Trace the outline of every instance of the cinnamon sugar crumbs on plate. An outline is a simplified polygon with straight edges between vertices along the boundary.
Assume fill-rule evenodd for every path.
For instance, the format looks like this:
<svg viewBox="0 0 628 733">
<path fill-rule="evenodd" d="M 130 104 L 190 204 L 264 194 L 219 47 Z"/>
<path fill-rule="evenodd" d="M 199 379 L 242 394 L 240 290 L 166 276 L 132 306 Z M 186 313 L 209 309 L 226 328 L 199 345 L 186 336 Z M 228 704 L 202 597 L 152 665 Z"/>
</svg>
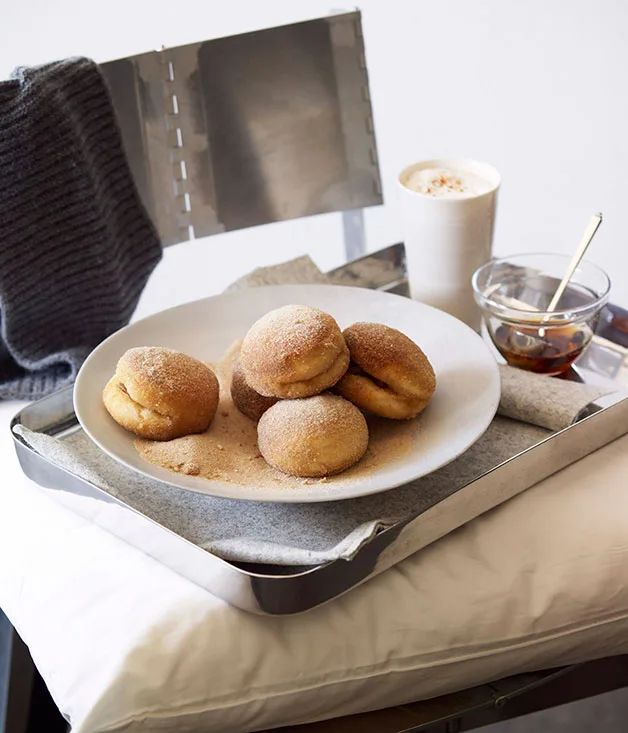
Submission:
<svg viewBox="0 0 628 733">
<path fill-rule="evenodd" d="M 135 446 L 142 458 L 149 463 L 175 472 L 246 487 L 291 489 L 323 482 L 333 490 L 334 483 L 353 483 L 382 466 L 400 460 L 416 449 L 420 430 L 420 421 L 394 421 L 371 417 L 367 418 L 370 434 L 369 446 L 363 459 L 353 467 L 339 475 L 318 479 L 303 479 L 281 473 L 267 464 L 259 452 L 257 444 L 257 424 L 245 416 L 233 405 L 230 394 L 231 375 L 239 354 L 241 340 L 231 346 L 217 364 L 212 365 L 220 384 L 220 404 L 213 422 L 205 433 L 186 436 L 169 441 L 135 440 Z"/>
</svg>

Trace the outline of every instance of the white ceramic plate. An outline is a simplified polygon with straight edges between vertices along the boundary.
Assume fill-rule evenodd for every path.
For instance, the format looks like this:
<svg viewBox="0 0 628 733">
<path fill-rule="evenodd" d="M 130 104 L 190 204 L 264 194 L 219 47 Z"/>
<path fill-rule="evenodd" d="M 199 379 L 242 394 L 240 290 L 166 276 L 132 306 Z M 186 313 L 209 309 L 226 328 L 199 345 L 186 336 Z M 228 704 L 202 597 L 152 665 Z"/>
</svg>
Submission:
<svg viewBox="0 0 628 733">
<path fill-rule="evenodd" d="M 216 296 L 182 305 L 159 313 L 123 328 L 99 345 L 84 363 L 75 384 L 74 403 L 77 416 L 85 431 L 105 452 L 134 471 L 184 489 L 225 498 L 277 502 L 313 502 L 345 499 L 374 493 L 393 488 L 430 473 L 459 456 L 483 434 L 496 412 L 500 394 L 500 384 L 497 364 L 481 338 L 463 323 L 440 311 L 403 297 L 365 289 L 320 285 L 288 285 L 251 289 L 241 292 Z M 342 473 L 326 482 L 307 485 L 295 480 L 294 490 L 246 487 L 174 473 L 145 462 L 134 448 L 134 436 L 115 423 L 102 406 L 101 392 L 115 370 L 118 359 L 127 349 L 138 346 L 164 346 L 185 352 L 203 361 L 217 361 L 234 341 L 242 338 L 254 321 L 270 310 L 290 303 L 303 303 L 320 308 L 332 314 L 343 328 L 357 321 L 383 322 L 402 331 L 421 346 L 433 365 L 437 378 L 437 389 L 428 407 L 417 419 L 422 422 L 415 450 L 387 465 L 382 465 L 358 480 L 344 480 Z"/>
</svg>

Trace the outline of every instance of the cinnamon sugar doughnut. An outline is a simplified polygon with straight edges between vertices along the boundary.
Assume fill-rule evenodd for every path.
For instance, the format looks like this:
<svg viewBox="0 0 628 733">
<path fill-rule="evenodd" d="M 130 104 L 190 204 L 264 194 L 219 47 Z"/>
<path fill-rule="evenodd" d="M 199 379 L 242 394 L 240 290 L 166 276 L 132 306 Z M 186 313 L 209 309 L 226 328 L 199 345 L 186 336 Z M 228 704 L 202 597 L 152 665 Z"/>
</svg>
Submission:
<svg viewBox="0 0 628 733">
<path fill-rule="evenodd" d="M 334 385 L 346 371 L 349 363 L 349 353 L 340 329 L 332 316 L 318 309 L 302 305 L 289 305 L 269 312 L 253 325 L 243 341 L 240 359 L 246 381 L 252 388 L 263 396 L 290 399 L 301 398 L 318 394 Z"/>
<path fill-rule="evenodd" d="M 238 360 L 232 374 L 231 391 L 231 395 L 233 402 L 242 413 L 254 421 L 258 421 L 267 409 L 268 409 L 279 400 L 275 397 L 267 397 L 260 394 L 253 389 L 246 381 L 240 362 Z"/>
<path fill-rule="evenodd" d="M 287 474 L 303 477 L 321 477 L 340 473 L 356 463 L 363 457 L 368 445 L 368 428 L 362 413 L 351 403 L 336 395 L 325 394 L 303 399 L 279 401 L 262 415 L 258 425 L 258 444 L 260 452 L 267 463 Z"/>
<path fill-rule="evenodd" d="M 419 414 L 428 404 L 436 388 L 436 380 L 433 368 L 423 351 L 403 333 L 386 325 L 374 323 L 357 323 L 347 328 L 343 333 L 351 355 L 351 363 L 347 373 L 335 387 L 338 393 L 362 409 L 383 417 L 395 419 L 410 419 Z"/>
<path fill-rule="evenodd" d="M 192 433 L 202 432 L 208 428 L 216 412 L 219 396 L 219 385 L 214 373 L 203 363 L 183 353 L 160 347 L 140 347 L 128 350 L 118 361 L 116 372 L 104 389 L 103 400 L 105 407 L 114 420 L 126 429 L 141 437 L 156 440 L 168 440 Z"/>
</svg>

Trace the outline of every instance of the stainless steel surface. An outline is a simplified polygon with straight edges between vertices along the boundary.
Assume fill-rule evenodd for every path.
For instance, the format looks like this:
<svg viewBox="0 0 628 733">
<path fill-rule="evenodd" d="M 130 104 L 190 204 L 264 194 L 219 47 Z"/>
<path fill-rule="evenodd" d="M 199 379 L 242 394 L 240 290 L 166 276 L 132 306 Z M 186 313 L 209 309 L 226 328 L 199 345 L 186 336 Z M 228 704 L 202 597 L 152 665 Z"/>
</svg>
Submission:
<svg viewBox="0 0 628 733">
<path fill-rule="evenodd" d="M 347 210 L 342 212 L 343 231 L 344 237 L 345 257 L 347 262 L 355 260 L 366 255 L 366 240 L 364 216 L 362 208 L 361 209 Z"/>
<path fill-rule="evenodd" d="M 383 531 L 362 547 L 352 560 L 340 560 L 308 569 L 271 566 L 242 566 L 224 561 L 199 548 L 86 481 L 67 472 L 38 455 L 13 433 L 16 448 L 23 471 L 55 499 L 102 526 L 229 603 L 251 612 L 276 615 L 300 613 L 338 596 L 392 566 L 455 528 L 448 524 L 448 517 L 455 514 L 459 526 L 628 432 L 628 400 L 623 393 L 614 393 L 589 404 L 573 425 L 549 437 L 491 470 L 424 512 Z M 384 289 L 403 286 L 403 247 L 396 245 L 331 273 L 331 280 L 345 284 L 361 282 Z M 11 425 L 22 424 L 29 428 L 62 438 L 80 429 L 72 408 L 72 389 L 68 388 L 26 407 L 14 419 Z M 592 375 L 583 369 L 584 379 L 607 378 L 602 374 Z"/>
<path fill-rule="evenodd" d="M 394 291 L 402 295 L 409 295 L 409 289 L 406 275 L 405 252 L 403 244 L 399 243 L 349 262 L 327 273 L 329 279 L 332 284 L 338 285 L 366 287 L 381 290 L 388 292 Z"/>
<path fill-rule="evenodd" d="M 102 70 L 109 83 L 130 164 L 141 195 L 165 245 L 237 229 L 322 213 L 354 210 L 382 203 L 381 188 L 359 11 L 139 55 L 102 64 Z M 348 242 L 350 256 L 364 253 L 363 236 L 353 231 Z"/>
</svg>

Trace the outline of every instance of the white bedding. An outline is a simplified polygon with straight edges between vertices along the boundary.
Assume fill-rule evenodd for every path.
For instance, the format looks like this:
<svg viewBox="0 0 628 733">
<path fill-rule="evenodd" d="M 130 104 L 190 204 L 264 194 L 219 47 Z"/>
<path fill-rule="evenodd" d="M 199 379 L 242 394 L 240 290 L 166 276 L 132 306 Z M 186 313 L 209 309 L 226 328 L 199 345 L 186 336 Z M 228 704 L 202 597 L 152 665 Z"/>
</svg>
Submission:
<svg viewBox="0 0 628 733">
<path fill-rule="evenodd" d="M 322 719 L 433 696 L 514 673 L 628 652 L 628 436 L 610 445 L 482 517 L 344 597 L 308 614 L 289 618 L 258 618 L 230 607 L 113 536 L 48 500 L 20 471 L 8 432 L 8 421 L 19 405 L 0 404 L 0 604 L 23 636 L 60 709 L 71 720 L 73 732 L 170 730 L 179 732 L 238 733 Z"/>
</svg>

